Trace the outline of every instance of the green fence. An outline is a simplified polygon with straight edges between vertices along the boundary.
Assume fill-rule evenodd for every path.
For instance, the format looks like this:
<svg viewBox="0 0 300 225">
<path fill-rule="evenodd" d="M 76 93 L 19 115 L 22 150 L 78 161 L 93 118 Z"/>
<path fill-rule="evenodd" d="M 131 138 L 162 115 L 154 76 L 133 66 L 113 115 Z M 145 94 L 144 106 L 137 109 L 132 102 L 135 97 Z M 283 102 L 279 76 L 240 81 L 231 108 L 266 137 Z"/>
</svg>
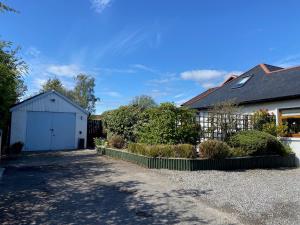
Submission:
<svg viewBox="0 0 300 225">
<path fill-rule="evenodd" d="M 186 171 L 205 170 L 234 170 L 245 169 L 268 168 L 292 167 L 296 167 L 296 159 L 295 154 L 291 154 L 287 156 L 270 155 L 266 156 L 240 157 L 235 158 L 217 159 L 195 159 L 173 158 L 154 158 L 135 154 L 127 152 L 122 150 L 118 150 L 109 148 L 98 148 L 98 153 L 114 158 L 121 159 L 127 161 L 132 162 L 141 166 L 152 169 L 159 169 L 182 170 Z"/>
</svg>

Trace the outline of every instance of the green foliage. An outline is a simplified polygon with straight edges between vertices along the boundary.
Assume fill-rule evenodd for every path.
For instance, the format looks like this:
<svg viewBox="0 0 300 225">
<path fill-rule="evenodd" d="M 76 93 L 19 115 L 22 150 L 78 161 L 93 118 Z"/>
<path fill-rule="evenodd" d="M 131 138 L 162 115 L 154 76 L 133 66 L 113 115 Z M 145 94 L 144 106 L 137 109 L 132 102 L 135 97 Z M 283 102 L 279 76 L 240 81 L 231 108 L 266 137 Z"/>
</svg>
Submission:
<svg viewBox="0 0 300 225">
<path fill-rule="evenodd" d="M 261 110 L 256 111 L 253 116 L 253 128 L 256 130 L 262 131 L 270 134 L 274 136 L 286 136 L 288 133 L 288 126 L 284 124 L 280 125 L 276 125 L 275 117 L 274 115 L 269 113 L 268 110 L 263 109 L 259 109 Z"/>
<path fill-rule="evenodd" d="M 261 109 L 257 111 L 253 114 L 253 128 L 256 130 L 263 131 L 263 126 L 266 124 L 271 123 L 275 123 L 275 117 L 270 114 L 269 114 L 268 110 L 262 109 Z"/>
<path fill-rule="evenodd" d="M 0 3 L 0 12 L 12 12 L 16 13 L 19 12 L 14 9 L 8 6 L 1 2 Z"/>
<path fill-rule="evenodd" d="M 157 105 L 152 97 L 146 95 L 142 95 L 140 96 L 136 96 L 130 103 L 130 105 L 135 106 L 143 110 L 151 108 L 157 106 Z"/>
<path fill-rule="evenodd" d="M 108 136 L 117 135 L 121 136 L 128 142 L 135 142 L 136 140 L 136 132 L 138 124 L 139 123 L 141 110 L 138 108 L 134 106 L 122 106 L 118 108 L 118 109 L 110 111 L 104 112 L 102 115 L 104 128 L 107 133 Z"/>
<path fill-rule="evenodd" d="M 224 142 L 216 140 L 209 140 L 202 142 L 200 145 L 200 157 L 202 158 L 221 159 L 230 156 L 230 147 Z"/>
<path fill-rule="evenodd" d="M 122 149 L 126 147 L 126 143 L 123 137 L 118 135 L 112 135 L 114 136 L 110 136 L 108 139 L 108 144 L 110 147 L 119 148 L 117 149 Z"/>
<path fill-rule="evenodd" d="M 147 156 L 152 157 L 162 157 L 171 158 L 169 157 L 176 158 L 195 158 L 197 155 L 195 148 L 193 145 L 186 144 L 172 145 L 163 144 L 157 145 L 151 145 L 140 143 L 130 143 L 128 146 L 128 151 L 133 153 Z"/>
<path fill-rule="evenodd" d="M 142 118 L 137 134 L 139 142 L 149 144 L 174 144 L 185 143 L 196 144 L 199 134 L 199 128 L 195 120 L 195 111 L 184 107 L 178 108 L 174 104 L 170 103 L 163 103 L 158 107 L 148 109 L 142 114 Z"/>
<path fill-rule="evenodd" d="M 91 113 L 95 112 L 95 106 L 97 101 L 100 99 L 96 97 L 94 93 L 95 83 L 95 79 L 87 75 L 83 74 L 80 74 L 75 77 L 75 83 L 76 81 L 75 87 L 73 91 L 71 91 L 71 98 L 81 106 Z"/>
<path fill-rule="evenodd" d="M 235 148 L 239 148 L 245 152 L 245 155 L 257 155 L 274 154 L 285 155 L 287 154 L 286 149 L 280 141 L 275 137 L 267 133 L 255 130 L 251 130 L 249 131 L 245 131 L 239 132 L 234 135 L 229 139 L 228 143 L 231 147 Z"/>
<path fill-rule="evenodd" d="M 274 136 L 280 136 L 282 137 L 287 135 L 288 133 L 288 126 L 286 125 L 276 125 L 276 123 L 274 122 L 269 122 L 271 123 L 267 123 L 263 125 L 262 130 L 262 131 L 270 134 Z"/>
<path fill-rule="evenodd" d="M 101 138 L 94 138 L 94 143 L 97 148 L 99 146 L 103 147 L 107 147 L 108 143 L 105 139 Z"/>
<path fill-rule="evenodd" d="M 54 90 L 64 95 L 72 100 L 85 109 L 91 114 L 91 113 L 95 112 L 95 105 L 98 100 L 99 102 L 99 98 L 97 98 L 94 94 L 95 83 L 95 79 L 87 75 L 83 74 L 79 74 L 74 78 L 75 80 L 75 88 L 72 90 L 66 89 L 63 85 L 61 81 L 57 78 L 48 79 L 46 83 L 42 86 L 41 91 L 41 92 L 45 92 L 50 90 Z"/>
<path fill-rule="evenodd" d="M 27 72 L 27 66 L 25 62 L 20 58 L 18 54 L 19 52 L 19 48 L 13 49 L 12 43 L 0 41 L 0 101 L 0 128 L 5 129 L 8 122 L 9 112 L 9 107 L 18 102 L 19 98 L 23 95 L 26 90 L 26 86 L 24 84 L 22 75 Z"/>
<path fill-rule="evenodd" d="M 68 91 L 65 89 L 61 81 L 57 78 L 52 78 L 54 79 L 49 78 L 42 86 L 42 87 L 41 91 L 44 92 L 54 90 L 66 96 L 67 96 Z"/>
</svg>

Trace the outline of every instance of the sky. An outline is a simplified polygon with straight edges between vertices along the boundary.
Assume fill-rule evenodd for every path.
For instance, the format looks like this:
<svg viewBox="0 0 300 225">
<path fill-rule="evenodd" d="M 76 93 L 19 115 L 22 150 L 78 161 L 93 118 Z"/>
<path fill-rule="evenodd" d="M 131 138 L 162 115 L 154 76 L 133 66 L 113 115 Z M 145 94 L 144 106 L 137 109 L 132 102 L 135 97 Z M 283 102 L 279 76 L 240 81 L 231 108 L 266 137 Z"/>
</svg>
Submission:
<svg viewBox="0 0 300 225">
<path fill-rule="evenodd" d="M 300 65 L 300 12 L 300 1 L 258 0 L 246 1 L 236 0 L 93 0 L 8 0 L 3 2 L 20 12 L 16 14 L 12 13 L 0 14 L 0 39 L 10 41 L 21 47 L 20 54 L 29 66 L 29 72 L 24 77 L 28 90 L 25 97 L 37 93 L 44 82 L 49 78 L 58 77 L 67 89 L 74 87 L 74 75 L 85 72 L 96 79 L 95 95 L 101 99 L 97 104 L 96 109 L 97 114 L 129 103 L 134 96 L 143 95 L 150 95 L 159 103 L 169 101 L 179 105 L 208 88 L 219 85 L 231 74 L 240 74 L 261 63 L 271 64 L 286 67 Z"/>
</svg>

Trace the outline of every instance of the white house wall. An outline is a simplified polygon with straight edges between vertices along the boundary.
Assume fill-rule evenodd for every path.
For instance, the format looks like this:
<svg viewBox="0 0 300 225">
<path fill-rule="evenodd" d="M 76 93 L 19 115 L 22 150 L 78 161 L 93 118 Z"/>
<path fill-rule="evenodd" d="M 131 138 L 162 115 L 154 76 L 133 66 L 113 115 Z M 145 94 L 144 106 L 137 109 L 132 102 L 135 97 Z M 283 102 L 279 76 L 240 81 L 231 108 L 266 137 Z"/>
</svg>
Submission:
<svg viewBox="0 0 300 225">
<path fill-rule="evenodd" d="M 76 124 L 75 137 L 74 142 L 76 147 L 78 144 L 78 138 L 85 138 L 85 146 L 86 148 L 87 126 L 87 115 L 82 111 L 78 108 L 71 104 L 61 97 L 54 93 L 51 93 L 45 96 L 39 96 L 34 99 L 30 103 L 25 103 L 21 105 L 12 111 L 11 131 L 10 144 L 20 141 L 24 143 L 26 138 L 26 129 L 27 115 L 27 111 L 56 112 L 65 112 L 76 113 Z M 55 99 L 55 102 L 51 101 L 51 99 Z"/>
</svg>

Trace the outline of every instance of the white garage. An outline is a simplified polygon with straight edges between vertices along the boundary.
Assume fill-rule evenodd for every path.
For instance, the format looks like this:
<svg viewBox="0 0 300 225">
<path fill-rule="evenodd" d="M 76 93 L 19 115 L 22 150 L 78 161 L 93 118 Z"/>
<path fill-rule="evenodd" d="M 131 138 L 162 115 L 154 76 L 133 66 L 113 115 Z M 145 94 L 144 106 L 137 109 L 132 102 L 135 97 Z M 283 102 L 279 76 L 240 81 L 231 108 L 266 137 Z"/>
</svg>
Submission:
<svg viewBox="0 0 300 225">
<path fill-rule="evenodd" d="M 18 142 L 24 143 L 24 151 L 62 150 L 67 149 L 86 148 L 87 122 L 88 112 L 84 109 L 61 94 L 55 91 L 49 91 L 30 98 L 13 106 L 10 110 L 12 114 L 11 119 L 11 127 L 10 144 Z"/>
</svg>

